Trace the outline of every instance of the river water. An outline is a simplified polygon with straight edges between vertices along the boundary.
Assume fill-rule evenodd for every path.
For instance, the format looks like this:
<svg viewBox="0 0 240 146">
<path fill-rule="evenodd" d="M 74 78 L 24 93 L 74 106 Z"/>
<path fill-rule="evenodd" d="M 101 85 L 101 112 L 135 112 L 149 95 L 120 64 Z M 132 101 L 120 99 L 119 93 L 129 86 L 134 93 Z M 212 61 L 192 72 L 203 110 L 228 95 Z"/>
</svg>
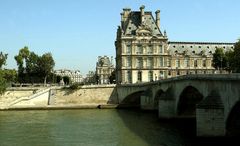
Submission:
<svg viewBox="0 0 240 146">
<path fill-rule="evenodd" d="M 168 146 L 207 145 L 218 145 L 220 140 L 200 140 L 195 137 L 195 120 L 159 120 L 157 117 L 157 113 L 144 112 L 133 110 L 98 109 L 90 109 L 86 110 L 80 109 L 82 110 L 43 110 L 21 111 L 0 111 L 0 146 L 58 146 Z"/>
</svg>

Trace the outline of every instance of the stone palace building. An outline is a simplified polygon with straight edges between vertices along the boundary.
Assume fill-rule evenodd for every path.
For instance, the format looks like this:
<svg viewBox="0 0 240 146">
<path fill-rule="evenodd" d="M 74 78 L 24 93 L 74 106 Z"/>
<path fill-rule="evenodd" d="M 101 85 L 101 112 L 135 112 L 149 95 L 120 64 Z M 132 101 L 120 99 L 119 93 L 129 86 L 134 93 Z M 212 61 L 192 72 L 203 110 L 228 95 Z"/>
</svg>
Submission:
<svg viewBox="0 0 240 146">
<path fill-rule="evenodd" d="M 116 52 L 116 79 L 118 84 L 123 83 L 129 83 L 146 82 L 158 80 L 177 76 L 181 75 L 192 74 L 209 74 L 216 73 L 217 69 L 212 66 L 212 62 L 213 54 L 216 48 L 222 48 L 226 51 L 234 48 L 234 43 L 206 42 L 175 42 L 169 41 L 165 30 L 163 33 L 160 29 L 160 12 L 158 9 L 155 13 L 156 15 L 154 19 L 152 12 L 144 10 L 145 6 L 141 6 L 139 11 L 133 11 L 129 8 L 124 8 L 121 14 L 121 26 L 118 27 L 117 34 L 117 38 L 115 42 Z"/>
<path fill-rule="evenodd" d="M 111 61 L 109 57 L 105 56 L 98 56 L 98 60 L 96 64 L 96 74 L 98 78 L 98 84 L 109 84 L 110 82 L 109 78 L 111 75 L 111 74 L 114 70 L 115 69 L 112 61 L 113 59 L 113 57 L 111 57 Z"/>
<path fill-rule="evenodd" d="M 83 82 L 83 78 L 80 72 L 80 70 L 72 70 L 62 69 L 58 69 L 60 70 L 56 70 L 53 72 L 57 75 L 62 76 L 60 77 L 68 76 L 71 80 L 72 83 L 81 83 Z"/>
</svg>

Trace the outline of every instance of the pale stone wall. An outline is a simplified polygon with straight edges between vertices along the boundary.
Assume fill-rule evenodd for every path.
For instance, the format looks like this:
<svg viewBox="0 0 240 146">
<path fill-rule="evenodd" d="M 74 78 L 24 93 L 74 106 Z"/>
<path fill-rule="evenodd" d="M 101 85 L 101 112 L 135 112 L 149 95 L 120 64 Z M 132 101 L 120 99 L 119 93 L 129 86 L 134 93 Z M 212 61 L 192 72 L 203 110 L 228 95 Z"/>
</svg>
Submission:
<svg viewBox="0 0 240 146">
<path fill-rule="evenodd" d="M 115 89 L 115 87 L 93 87 L 94 88 L 88 87 L 90 88 L 82 88 L 77 90 L 61 89 L 55 91 L 55 95 L 54 102 L 55 105 L 77 104 L 99 104 L 116 103 L 117 95 Z"/>
<path fill-rule="evenodd" d="M 2 95 L 0 97 L 0 106 L 3 105 L 5 105 L 11 102 L 20 98 L 29 96 L 33 94 L 34 90 L 12 90 L 12 91 L 10 90 L 8 91 L 7 91 Z"/>
</svg>

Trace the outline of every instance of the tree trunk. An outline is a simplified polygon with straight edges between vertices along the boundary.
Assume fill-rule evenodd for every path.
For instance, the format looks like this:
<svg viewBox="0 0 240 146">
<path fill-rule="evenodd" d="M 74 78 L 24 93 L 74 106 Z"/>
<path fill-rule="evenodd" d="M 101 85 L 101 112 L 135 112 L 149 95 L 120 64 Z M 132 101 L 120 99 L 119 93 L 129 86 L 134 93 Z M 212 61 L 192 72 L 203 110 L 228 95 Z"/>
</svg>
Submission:
<svg viewBox="0 0 240 146">
<path fill-rule="evenodd" d="M 46 82 L 47 76 L 45 76 L 44 79 L 44 88 L 46 86 Z"/>
</svg>

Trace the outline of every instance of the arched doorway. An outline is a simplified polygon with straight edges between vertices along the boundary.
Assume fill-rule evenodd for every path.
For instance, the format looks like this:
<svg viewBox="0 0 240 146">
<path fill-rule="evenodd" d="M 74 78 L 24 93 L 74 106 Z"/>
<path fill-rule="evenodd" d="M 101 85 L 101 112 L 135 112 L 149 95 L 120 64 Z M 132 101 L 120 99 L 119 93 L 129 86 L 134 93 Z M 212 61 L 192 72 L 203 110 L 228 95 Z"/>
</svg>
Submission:
<svg viewBox="0 0 240 146">
<path fill-rule="evenodd" d="M 227 120 L 226 125 L 226 131 L 227 129 L 226 134 L 227 136 L 236 137 L 240 137 L 240 101 L 238 101 L 234 106 L 230 112 L 230 113 Z"/>
<path fill-rule="evenodd" d="M 180 95 L 177 108 L 178 115 L 187 116 L 196 116 L 196 104 L 198 104 L 203 98 L 203 96 L 195 87 L 191 86 L 187 86 L 182 92 Z"/>
</svg>

